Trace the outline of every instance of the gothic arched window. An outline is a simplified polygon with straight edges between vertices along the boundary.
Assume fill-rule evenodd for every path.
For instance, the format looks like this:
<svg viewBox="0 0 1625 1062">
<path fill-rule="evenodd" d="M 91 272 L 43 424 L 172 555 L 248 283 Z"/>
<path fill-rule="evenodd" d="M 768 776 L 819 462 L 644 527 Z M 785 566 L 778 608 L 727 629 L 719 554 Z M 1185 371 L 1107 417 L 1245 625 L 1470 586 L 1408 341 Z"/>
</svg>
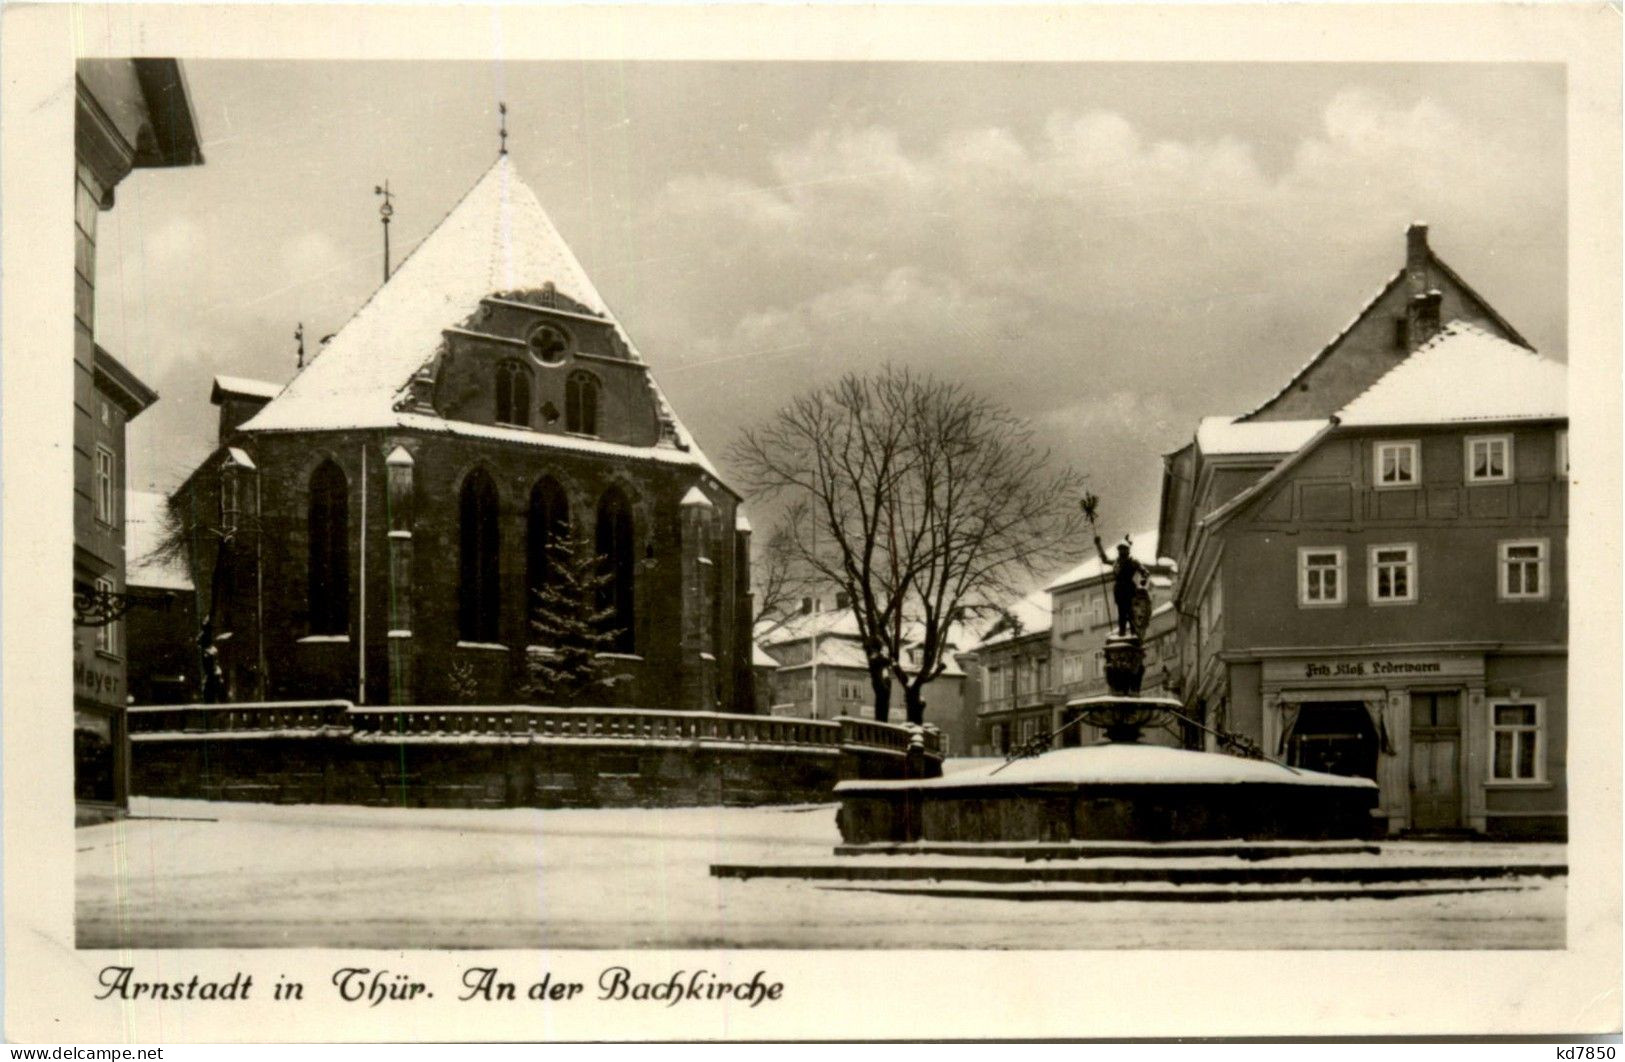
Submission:
<svg viewBox="0 0 1625 1062">
<path fill-rule="evenodd" d="M 349 604 L 348 528 L 348 486 L 344 472 L 331 460 L 326 460 L 318 467 L 311 477 L 308 510 L 308 576 L 307 580 L 309 633 L 316 635 L 342 635 L 348 632 Z"/>
<path fill-rule="evenodd" d="M 530 495 L 527 530 L 527 616 L 536 606 L 538 593 L 556 578 L 555 566 L 558 560 L 555 545 L 569 542 L 569 502 L 558 482 L 550 477 L 544 477 L 536 483 Z"/>
<path fill-rule="evenodd" d="M 530 373 L 519 361 L 506 360 L 499 363 L 496 370 L 495 397 L 495 419 L 498 423 L 530 426 Z"/>
<path fill-rule="evenodd" d="M 495 484 L 485 470 L 477 469 L 465 479 L 460 498 L 459 635 L 462 641 L 497 642 L 500 614 L 498 501 Z"/>
<path fill-rule="evenodd" d="M 610 610 L 609 628 L 615 632 L 613 651 L 631 653 L 634 645 L 634 586 L 635 566 L 633 521 L 631 505 L 621 488 L 612 486 L 602 496 L 597 506 L 595 537 L 595 546 L 604 572 L 609 578 L 600 591 L 599 608 Z"/>
<path fill-rule="evenodd" d="M 574 372 L 568 378 L 566 384 L 566 429 L 571 432 L 597 436 L 599 384 L 595 376 L 585 372 Z"/>
</svg>

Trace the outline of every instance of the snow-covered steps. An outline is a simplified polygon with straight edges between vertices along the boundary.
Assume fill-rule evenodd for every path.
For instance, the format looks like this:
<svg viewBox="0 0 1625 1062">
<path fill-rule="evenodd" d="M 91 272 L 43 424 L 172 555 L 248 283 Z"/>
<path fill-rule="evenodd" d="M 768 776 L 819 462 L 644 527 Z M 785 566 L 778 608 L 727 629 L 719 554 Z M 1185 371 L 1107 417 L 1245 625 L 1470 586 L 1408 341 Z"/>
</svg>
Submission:
<svg viewBox="0 0 1625 1062">
<path fill-rule="evenodd" d="M 1295 856 L 1377 854 L 1382 850 L 1375 842 L 1346 841 L 1187 841 L 1165 842 L 1103 841 L 988 843 L 933 842 L 846 844 L 836 846 L 833 853 L 838 856 L 943 856 L 1038 860 L 1112 858 L 1190 858 L 1227 856 L 1245 860 L 1264 860 Z"/>
<path fill-rule="evenodd" d="M 793 863 L 717 863 L 709 869 L 714 877 L 744 880 L 765 878 L 798 879 L 834 887 L 910 890 L 925 894 L 1065 899 L 1143 899 L 1143 890 L 1168 899 L 1226 899 L 1236 890 L 1299 892 L 1314 897 L 1415 895 L 1420 891 L 1457 891 L 1530 886 L 1567 876 L 1567 864 L 1562 852 L 1547 845 L 1520 850 L 1504 846 L 1447 845 L 1295 844 L 1274 847 L 1190 844 L 1176 846 L 998 846 L 996 854 L 945 846 L 875 855 L 873 850 Z M 1026 855 L 1027 848 L 1061 850 L 1064 854 Z"/>
<path fill-rule="evenodd" d="M 983 899 L 1027 901 L 1177 903 L 1202 902 L 1249 902 L 1319 900 L 1381 900 L 1491 892 L 1521 892 L 1537 885 L 1473 880 L 1448 880 L 1435 882 L 1363 885 L 1328 883 L 1244 883 L 1210 886 L 1192 886 L 1158 882 L 1128 884 L 1074 885 L 1047 883 L 1017 883 L 970 885 L 954 883 L 889 883 L 885 882 L 825 884 L 817 886 L 820 890 L 955 899 Z"/>
</svg>

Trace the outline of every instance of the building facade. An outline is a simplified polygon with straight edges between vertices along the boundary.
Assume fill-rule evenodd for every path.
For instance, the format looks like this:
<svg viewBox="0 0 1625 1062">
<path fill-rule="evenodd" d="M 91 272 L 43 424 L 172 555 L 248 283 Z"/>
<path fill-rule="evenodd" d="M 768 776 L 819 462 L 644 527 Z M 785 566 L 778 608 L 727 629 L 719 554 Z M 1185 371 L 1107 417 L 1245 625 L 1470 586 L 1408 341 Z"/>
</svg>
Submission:
<svg viewBox="0 0 1625 1062">
<path fill-rule="evenodd" d="M 782 717 L 828 719 L 840 717 L 875 719 L 875 699 L 855 616 L 839 597 L 836 608 L 820 609 L 816 600 L 804 599 L 802 611 L 758 635 L 759 649 L 776 664 L 771 681 L 772 697 L 769 714 Z M 945 755 L 964 755 L 970 741 L 962 723 L 965 678 L 952 647 L 944 653 L 944 672 L 923 686 L 924 722 L 941 731 Z M 888 721 L 901 722 L 905 714 L 902 690 L 892 681 Z"/>
<path fill-rule="evenodd" d="M 76 820 L 97 822 L 128 805 L 128 759 L 124 708 L 129 694 L 125 616 L 132 601 L 126 579 L 125 542 L 126 426 L 158 397 L 112 353 L 95 341 L 96 242 L 99 213 L 113 208 L 116 188 L 134 169 L 196 165 L 202 162 L 191 104 L 178 62 L 169 59 L 81 60 L 76 67 L 73 471 L 74 475 L 74 737 Z"/>
<path fill-rule="evenodd" d="M 747 528 L 738 501 L 672 411 L 645 361 L 504 154 L 359 311 L 284 388 L 221 377 L 213 391 L 221 410 L 219 447 L 172 498 L 171 512 L 187 543 L 199 592 L 202 636 L 219 668 L 205 678 L 206 700 L 343 698 L 369 704 L 487 704 L 535 701 L 526 661 L 551 649 L 531 625 L 537 594 L 558 576 L 558 543 L 596 559 L 603 584 L 595 590 L 613 650 L 602 654 L 614 682 L 595 703 L 661 709 L 753 712 Z"/>
<path fill-rule="evenodd" d="M 1308 768 L 1371 777 L 1380 785 L 1379 819 L 1389 833 L 1470 831 L 1497 836 L 1562 836 L 1566 828 L 1567 611 L 1566 604 L 1567 452 L 1565 367 L 1537 355 L 1426 248 L 1425 231 L 1415 225 L 1409 234 L 1407 264 L 1398 279 L 1407 300 L 1384 295 L 1274 399 L 1248 416 L 1205 420 L 1191 444 L 1167 458 L 1160 533 L 1165 548 L 1179 556 L 1180 682 L 1187 711 L 1213 726 L 1249 737 L 1270 757 Z M 1441 306 L 1479 307 L 1469 318 L 1440 323 Z"/>
<path fill-rule="evenodd" d="M 974 652 L 979 698 L 977 747 L 1000 756 L 1044 734 L 1058 734 L 1061 745 L 1089 743 L 1102 737 L 1095 728 L 1073 723 L 1065 707 L 1069 699 L 1106 693 L 1104 644 L 1114 625 L 1111 572 L 1096 556 L 1055 577 L 1046 587 L 1010 605 L 1003 620 L 991 627 Z M 1162 693 L 1171 674 L 1164 667 L 1164 655 L 1176 633 L 1170 606 L 1172 565 L 1146 544 L 1155 540 L 1148 532 L 1134 536 L 1132 555 L 1148 569 L 1147 590 L 1154 606 L 1151 622 L 1143 637 L 1148 652 L 1143 694 Z M 1145 740 L 1177 745 L 1182 736 L 1148 729 Z"/>
</svg>

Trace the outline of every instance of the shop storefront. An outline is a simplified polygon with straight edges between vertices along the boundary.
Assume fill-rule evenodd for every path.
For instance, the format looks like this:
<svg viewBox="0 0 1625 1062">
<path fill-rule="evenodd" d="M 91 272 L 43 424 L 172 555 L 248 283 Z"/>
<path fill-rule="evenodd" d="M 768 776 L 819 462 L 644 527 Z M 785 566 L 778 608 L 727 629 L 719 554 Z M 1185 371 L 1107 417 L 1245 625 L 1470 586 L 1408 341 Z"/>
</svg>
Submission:
<svg viewBox="0 0 1625 1062">
<path fill-rule="evenodd" d="M 1374 778 L 1381 790 L 1377 815 L 1386 821 L 1388 832 L 1470 830 L 1518 835 L 1521 822 L 1545 834 L 1560 828 L 1565 800 L 1561 777 L 1565 677 L 1563 656 L 1542 657 L 1543 666 L 1529 667 L 1532 657 L 1503 657 L 1484 652 L 1348 653 L 1266 658 L 1253 667 L 1231 668 L 1232 680 L 1259 675 L 1257 692 L 1232 686 L 1231 695 L 1242 702 L 1257 697 L 1265 753 L 1292 766 Z"/>
</svg>

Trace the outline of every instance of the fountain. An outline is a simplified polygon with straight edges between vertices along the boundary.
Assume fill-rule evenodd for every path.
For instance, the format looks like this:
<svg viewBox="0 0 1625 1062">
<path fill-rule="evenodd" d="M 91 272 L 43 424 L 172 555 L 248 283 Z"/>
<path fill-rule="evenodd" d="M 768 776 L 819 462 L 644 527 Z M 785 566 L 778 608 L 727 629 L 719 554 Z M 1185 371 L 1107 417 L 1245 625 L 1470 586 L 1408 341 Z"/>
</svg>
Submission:
<svg viewBox="0 0 1625 1062">
<path fill-rule="evenodd" d="M 1178 699 L 1140 694 L 1144 670 L 1143 632 L 1150 600 L 1134 588 L 1137 564 L 1122 545 L 1115 563 L 1101 550 L 1102 559 L 1113 569 L 1118 621 L 1105 643 L 1107 694 L 1077 698 L 1066 703 L 1069 723 L 1018 750 L 1003 764 L 930 778 L 885 782 L 853 781 L 837 785 L 839 829 L 847 846 L 886 846 L 924 842 L 987 844 L 1022 843 L 1325 840 L 1370 837 L 1379 790 L 1372 780 L 1298 769 L 1265 758 L 1246 740 L 1213 731 L 1186 717 Z M 1146 725 L 1176 720 L 1216 734 L 1223 746 L 1242 750 L 1243 755 L 1158 746 L 1141 741 Z M 1051 747 L 1063 731 L 1084 724 L 1104 731 L 1102 741 L 1082 746 Z"/>
</svg>

